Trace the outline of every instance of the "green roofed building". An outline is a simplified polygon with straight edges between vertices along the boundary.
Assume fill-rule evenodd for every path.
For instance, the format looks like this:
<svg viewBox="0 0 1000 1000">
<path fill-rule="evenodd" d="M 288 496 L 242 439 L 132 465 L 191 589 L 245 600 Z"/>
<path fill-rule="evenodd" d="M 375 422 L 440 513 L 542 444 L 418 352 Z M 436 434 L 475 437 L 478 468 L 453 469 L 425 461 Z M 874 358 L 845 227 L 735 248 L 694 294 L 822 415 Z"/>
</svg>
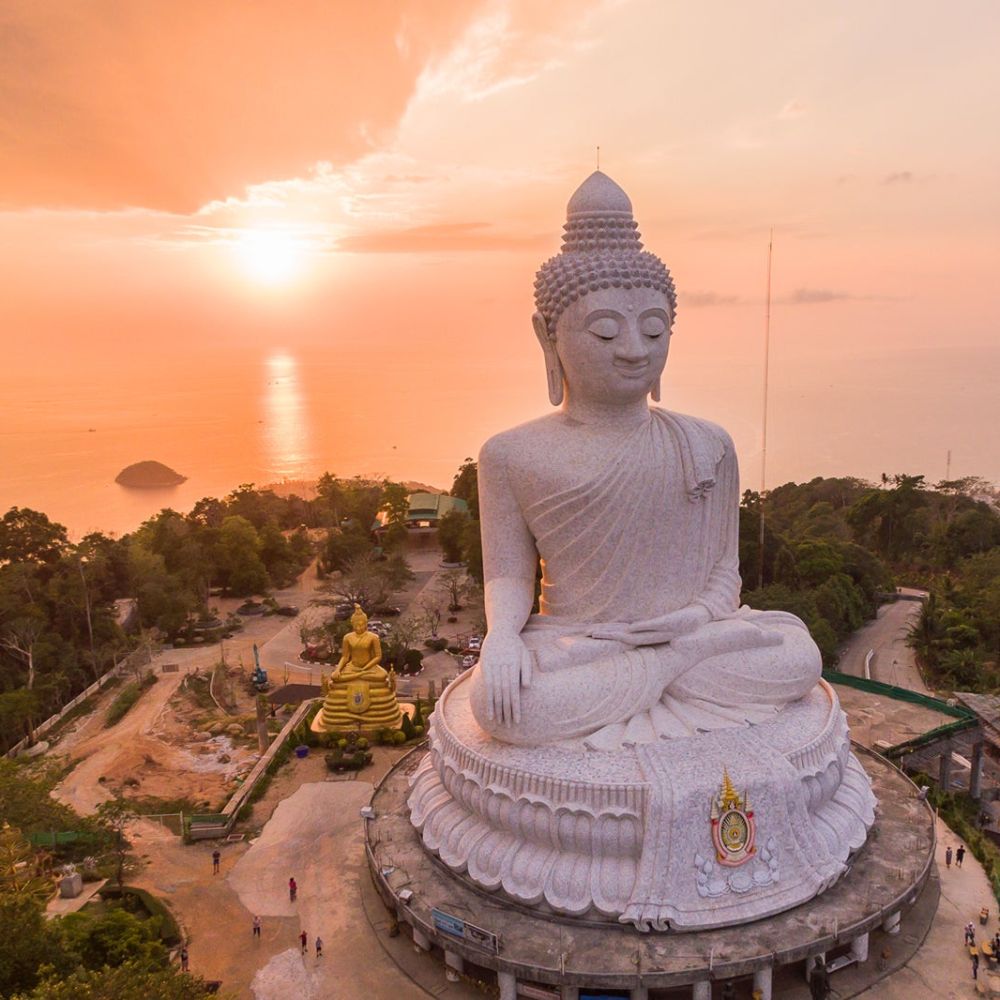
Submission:
<svg viewBox="0 0 1000 1000">
<path fill-rule="evenodd" d="M 421 533 L 436 530 L 438 520 L 450 511 L 457 511 L 468 514 L 468 506 L 465 500 L 445 494 L 438 494 L 426 492 L 416 492 L 408 496 L 409 507 L 405 523 L 410 532 Z M 376 533 L 386 528 L 386 514 L 383 510 L 377 516 Z"/>
</svg>

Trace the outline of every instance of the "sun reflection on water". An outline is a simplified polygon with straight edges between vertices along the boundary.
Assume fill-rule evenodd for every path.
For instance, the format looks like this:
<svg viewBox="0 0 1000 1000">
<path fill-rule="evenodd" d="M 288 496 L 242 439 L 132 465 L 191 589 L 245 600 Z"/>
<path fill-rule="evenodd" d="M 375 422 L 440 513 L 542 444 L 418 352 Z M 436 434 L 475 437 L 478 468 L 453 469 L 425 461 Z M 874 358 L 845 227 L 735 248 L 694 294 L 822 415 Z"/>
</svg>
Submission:
<svg viewBox="0 0 1000 1000">
<path fill-rule="evenodd" d="M 286 354 L 278 354 L 267 359 L 265 369 L 264 416 L 262 434 L 263 457 L 266 467 L 279 479 L 293 479 L 305 475 L 310 446 L 310 430 L 305 398 L 302 391 L 297 358 Z"/>
</svg>

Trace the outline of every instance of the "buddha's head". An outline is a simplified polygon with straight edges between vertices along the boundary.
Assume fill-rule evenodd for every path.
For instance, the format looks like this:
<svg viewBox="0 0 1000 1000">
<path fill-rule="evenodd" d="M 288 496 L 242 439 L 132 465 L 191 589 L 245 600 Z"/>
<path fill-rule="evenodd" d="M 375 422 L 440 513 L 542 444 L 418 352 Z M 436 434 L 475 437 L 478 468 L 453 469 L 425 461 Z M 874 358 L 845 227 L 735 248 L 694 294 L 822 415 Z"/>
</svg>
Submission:
<svg viewBox="0 0 1000 1000">
<path fill-rule="evenodd" d="M 535 280 L 536 308 L 532 324 L 545 354 L 550 402 L 557 406 L 563 399 L 564 381 L 571 395 L 592 396 L 608 402 L 627 401 L 650 393 L 659 400 L 659 379 L 665 364 L 676 307 L 674 284 L 661 259 L 643 249 L 629 198 L 615 182 L 599 171 L 592 174 L 575 192 L 568 205 L 562 251 L 542 265 Z"/>
<path fill-rule="evenodd" d="M 351 624 L 356 634 L 360 636 L 364 634 L 367 630 L 368 618 L 359 604 L 355 603 L 355 610 L 350 619 Z"/>
</svg>

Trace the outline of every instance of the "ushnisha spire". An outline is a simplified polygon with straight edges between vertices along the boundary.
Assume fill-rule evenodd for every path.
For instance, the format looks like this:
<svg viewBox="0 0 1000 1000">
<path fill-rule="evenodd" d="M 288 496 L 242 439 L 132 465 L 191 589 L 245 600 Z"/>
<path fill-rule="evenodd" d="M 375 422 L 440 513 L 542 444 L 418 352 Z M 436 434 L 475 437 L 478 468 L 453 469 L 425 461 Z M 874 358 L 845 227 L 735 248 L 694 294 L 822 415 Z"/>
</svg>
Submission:
<svg viewBox="0 0 1000 1000">
<path fill-rule="evenodd" d="M 544 263 L 535 278 L 536 307 L 545 319 L 551 336 L 562 310 L 588 292 L 610 287 L 651 287 L 663 292 L 669 300 L 672 319 L 676 313 L 676 295 L 669 271 L 658 257 L 644 250 L 630 200 L 624 190 L 602 171 L 595 171 L 575 191 L 568 204 L 561 253 Z"/>
</svg>

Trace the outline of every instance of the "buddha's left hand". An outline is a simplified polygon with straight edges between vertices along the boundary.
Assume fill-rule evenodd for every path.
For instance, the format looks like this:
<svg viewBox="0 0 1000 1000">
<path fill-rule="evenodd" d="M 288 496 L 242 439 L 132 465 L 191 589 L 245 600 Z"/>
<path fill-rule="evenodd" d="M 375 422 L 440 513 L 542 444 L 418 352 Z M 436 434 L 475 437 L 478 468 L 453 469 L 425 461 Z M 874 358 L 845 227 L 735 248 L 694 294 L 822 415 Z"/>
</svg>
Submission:
<svg viewBox="0 0 1000 1000">
<path fill-rule="evenodd" d="M 612 623 L 594 628 L 588 633 L 593 638 L 613 640 L 632 646 L 641 646 L 662 644 L 695 631 L 711 621 L 711 614 L 705 606 L 700 604 L 693 604 L 659 617 L 633 623 Z"/>
</svg>

